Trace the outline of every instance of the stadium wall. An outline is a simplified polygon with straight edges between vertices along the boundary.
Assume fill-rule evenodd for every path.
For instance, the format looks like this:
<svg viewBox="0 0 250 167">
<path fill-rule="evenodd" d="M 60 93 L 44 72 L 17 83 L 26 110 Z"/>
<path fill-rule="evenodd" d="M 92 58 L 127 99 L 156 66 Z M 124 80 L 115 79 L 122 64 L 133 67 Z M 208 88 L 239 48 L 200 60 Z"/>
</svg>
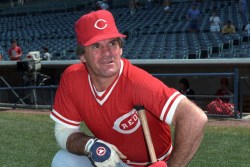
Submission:
<svg viewBox="0 0 250 167">
<path fill-rule="evenodd" d="M 239 68 L 239 76 L 244 79 L 241 86 L 243 90 L 244 95 L 250 95 L 250 91 L 248 83 L 250 83 L 250 59 L 209 59 L 189 60 L 185 60 L 130 60 L 133 64 L 153 74 L 156 73 L 207 73 L 211 72 L 216 73 L 234 72 L 234 68 Z M 47 75 L 51 77 L 46 83 L 48 85 L 57 85 L 59 82 L 61 73 L 63 72 L 65 68 L 74 63 L 80 63 L 76 60 L 72 60 L 70 61 L 42 61 L 42 68 L 41 73 Z M 205 78 L 197 77 L 188 77 L 191 87 L 195 90 L 197 94 L 213 94 L 219 87 L 220 82 L 220 78 L 216 77 L 203 77 Z M 0 76 L 2 76 L 9 82 L 11 86 L 20 86 L 20 73 L 17 72 L 16 67 L 16 62 L 6 61 L 2 61 L 0 64 Z M 181 77 L 162 77 L 161 80 L 172 87 L 178 88 L 178 82 Z M 230 83 L 232 83 L 232 78 L 229 78 Z M 233 89 L 233 84 L 229 86 Z"/>
<path fill-rule="evenodd" d="M 233 73 L 235 68 L 238 68 L 239 72 L 240 80 L 240 88 L 239 92 L 242 92 L 239 102 L 243 104 L 243 112 L 250 112 L 248 103 L 250 98 L 250 58 L 248 59 L 209 59 L 187 60 L 182 59 L 180 60 L 166 60 L 130 60 L 133 64 L 143 69 L 152 74 L 170 74 L 193 73 Z M 190 81 L 191 88 L 195 90 L 196 95 L 213 95 L 220 86 L 220 81 L 221 77 L 212 77 L 192 76 L 190 77 L 185 77 Z M 42 68 L 39 72 L 52 77 L 45 82 L 45 86 L 48 85 L 58 85 L 62 73 L 69 65 L 80 62 L 76 60 L 72 60 L 70 61 L 42 61 Z M 0 75 L 8 82 L 11 87 L 21 86 L 21 76 L 19 72 L 17 72 L 16 66 L 16 62 L 10 61 L 0 61 Z M 176 77 L 168 76 L 158 78 L 170 87 L 179 88 L 178 83 L 182 77 L 180 76 Z M 232 91 L 234 87 L 233 82 L 233 78 L 229 78 L 229 87 Z M 0 87 L 6 87 L 6 84 L 0 81 Z"/>
</svg>

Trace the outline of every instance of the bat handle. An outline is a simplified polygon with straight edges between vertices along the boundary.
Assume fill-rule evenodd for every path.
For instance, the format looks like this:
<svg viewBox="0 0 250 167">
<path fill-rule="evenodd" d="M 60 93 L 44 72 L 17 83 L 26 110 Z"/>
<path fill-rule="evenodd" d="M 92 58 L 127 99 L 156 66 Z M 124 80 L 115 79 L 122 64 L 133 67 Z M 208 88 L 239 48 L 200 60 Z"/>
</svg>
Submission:
<svg viewBox="0 0 250 167">
<path fill-rule="evenodd" d="M 153 163 L 157 162 L 157 159 L 153 144 L 149 128 L 147 120 L 146 115 L 145 109 L 140 109 L 138 112 L 139 117 L 142 125 L 144 136 L 145 137 L 147 146 L 149 153 L 152 164 Z"/>
</svg>

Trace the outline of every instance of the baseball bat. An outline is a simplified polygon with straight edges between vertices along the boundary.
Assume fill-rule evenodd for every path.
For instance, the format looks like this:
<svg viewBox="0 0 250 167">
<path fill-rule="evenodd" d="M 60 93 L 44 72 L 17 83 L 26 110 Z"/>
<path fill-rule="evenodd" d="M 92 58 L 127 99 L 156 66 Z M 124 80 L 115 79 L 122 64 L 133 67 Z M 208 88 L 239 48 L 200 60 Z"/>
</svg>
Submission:
<svg viewBox="0 0 250 167">
<path fill-rule="evenodd" d="M 157 162 L 157 159 L 155 151 L 152 140 L 149 128 L 148 123 L 146 116 L 146 113 L 144 108 L 142 108 L 138 110 L 139 119 L 140 119 L 142 125 L 144 136 L 145 137 L 147 146 L 149 153 L 152 164 L 153 163 Z"/>
</svg>

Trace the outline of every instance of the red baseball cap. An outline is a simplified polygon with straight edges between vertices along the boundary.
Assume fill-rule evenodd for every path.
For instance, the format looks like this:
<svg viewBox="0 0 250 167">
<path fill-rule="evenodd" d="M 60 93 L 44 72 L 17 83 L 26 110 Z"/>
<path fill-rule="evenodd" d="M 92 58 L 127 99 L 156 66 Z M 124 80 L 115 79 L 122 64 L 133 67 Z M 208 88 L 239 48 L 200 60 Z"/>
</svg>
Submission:
<svg viewBox="0 0 250 167">
<path fill-rule="evenodd" d="M 79 19 L 76 21 L 75 26 L 75 30 L 78 44 L 80 44 L 84 46 L 87 46 L 95 43 L 99 41 L 111 38 L 121 37 L 122 38 L 126 37 L 126 35 L 124 35 L 118 32 L 113 15 L 108 11 L 106 10 L 98 10 L 98 11 L 87 13 L 89 14 L 84 15 Z"/>
</svg>

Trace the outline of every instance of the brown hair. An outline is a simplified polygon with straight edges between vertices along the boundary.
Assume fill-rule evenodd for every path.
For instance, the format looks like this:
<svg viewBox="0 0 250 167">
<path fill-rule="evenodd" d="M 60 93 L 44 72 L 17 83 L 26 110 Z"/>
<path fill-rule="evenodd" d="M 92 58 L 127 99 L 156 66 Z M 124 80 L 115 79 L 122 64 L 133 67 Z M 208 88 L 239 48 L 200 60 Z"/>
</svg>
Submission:
<svg viewBox="0 0 250 167">
<path fill-rule="evenodd" d="M 85 46 L 83 46 L 79 44 L 78 44 L 75 50 L 75 52 L 78 57 L 84 54 L 85 52 Z M 121 49 L 122 47 L 123 49 L 124 41 L 122 38 L 117 38 L 117 40 Z"/>
</svg>

